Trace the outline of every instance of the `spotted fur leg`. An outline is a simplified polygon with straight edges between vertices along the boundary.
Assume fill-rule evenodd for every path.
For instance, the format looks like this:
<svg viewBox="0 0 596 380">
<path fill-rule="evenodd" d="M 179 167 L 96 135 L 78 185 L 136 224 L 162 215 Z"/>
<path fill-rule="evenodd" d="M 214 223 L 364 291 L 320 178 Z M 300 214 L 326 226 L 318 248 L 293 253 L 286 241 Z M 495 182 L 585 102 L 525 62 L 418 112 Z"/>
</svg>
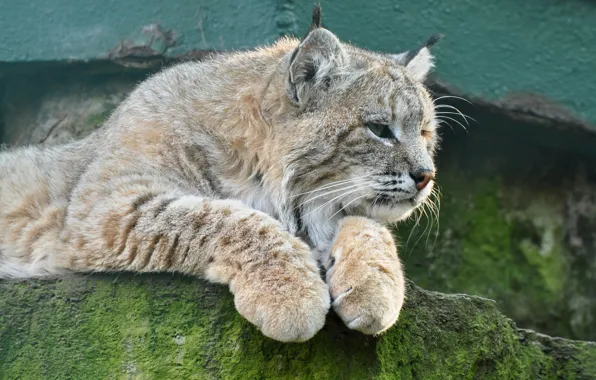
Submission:
<svg viewBox="0 0 596 380">
<path fill-rule="evenodd" d="M 259 327 L 264 335 L 280 341 L 306 341 L 323 327 L 329 306 L 329 293 L 307 245 L 284 230 L 278 221 L 237 201 L 229 200 L 206 200 L 196 196 L 185 196 L 149 191 L 132 193 L 129 186 L 105 202 L 109 206 L 96 208 L 91 213 L 83 214 L 70 234 L 75 245 L 68 269 L 79 271 L 101 271 L 124 270 L 139 272 L 179 272 L 202 277 L 214 282 L 228 284 L 233 294 L 237 310 L 248 320 Z M 104 228 L 92 228 L 100 219 Z"/>
</svg>

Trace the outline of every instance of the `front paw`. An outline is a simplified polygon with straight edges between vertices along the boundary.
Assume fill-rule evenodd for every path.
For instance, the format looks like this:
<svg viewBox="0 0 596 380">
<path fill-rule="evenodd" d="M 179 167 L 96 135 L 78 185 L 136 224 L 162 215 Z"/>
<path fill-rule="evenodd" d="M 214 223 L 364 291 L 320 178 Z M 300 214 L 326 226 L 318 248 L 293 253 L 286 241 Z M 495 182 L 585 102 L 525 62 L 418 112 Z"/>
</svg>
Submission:
<svg viewBox="0 0 596 380">
<path fill-rule="evenodd" d="M 333 308 L 349 328 L 360 331 L 366 334 L 378 334 L 386 330 L 396 322 L 403 304 L 405 295 L 405 288 L 404 277 L 393 240 L 389 231 L 384 227 L 366 218 L 350 217 L 344 220 L 332 250 L 326 278 L 329 285 Z"/>
<path fill-rule="evenodd" d="M 299 249 L 288 257 L 270 261 L 251 269 L 247 268 L 232 282 L 232 290 L 235 295 L 235 305 L 240 314 L 260 329 L 264 335 L 276 340 L 284 342 L 302 342 L 311 338 L 323 327 L 330 305 L 329 289 L 320 276 L 319 270 L 306 245 L 294 238 L 295 240 L 292 245 Z"/>
</svg>

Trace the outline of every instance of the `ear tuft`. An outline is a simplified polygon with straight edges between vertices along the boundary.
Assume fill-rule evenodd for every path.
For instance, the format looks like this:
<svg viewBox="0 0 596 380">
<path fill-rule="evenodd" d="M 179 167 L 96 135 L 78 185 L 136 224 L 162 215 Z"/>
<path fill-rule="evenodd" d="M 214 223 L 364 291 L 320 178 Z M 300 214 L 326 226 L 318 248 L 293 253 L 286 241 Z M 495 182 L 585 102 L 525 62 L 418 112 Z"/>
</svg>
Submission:
<svg viewBox="0 0 596 380">
<path fill-rule="evenodd" d="M 443 34 L 436 34 L 431 36 L 426 40 L 426 41 L 423 46 L 429 48 L 429 49 L 446 36 Z"/>
<path fill-rule="evenodd" d="M 406 67 L 411 74 L 418 80 L 423 81 L 434 66 L 434 58 L 430 52 L 430 48 L 443 38 L 444 34 L 435 34 L 427 39 L 419 48 L 395 55 L 392 55 L 392 59 L 397 63 Z"/>
<path fill-rule="evenodd" d="M 322 8 L 320 3 L 316 5 L 313 7 L 312 22 L 310 28 L 311 31 L 315 29 L 323 27 L 322 22 Z"/>
</svg>

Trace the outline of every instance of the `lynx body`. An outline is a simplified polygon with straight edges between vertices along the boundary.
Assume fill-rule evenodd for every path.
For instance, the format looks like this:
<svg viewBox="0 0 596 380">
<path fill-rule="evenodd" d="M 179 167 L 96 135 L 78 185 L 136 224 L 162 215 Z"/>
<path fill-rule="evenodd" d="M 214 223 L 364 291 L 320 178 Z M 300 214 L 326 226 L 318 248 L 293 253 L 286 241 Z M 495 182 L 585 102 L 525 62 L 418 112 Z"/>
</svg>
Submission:
<svg viewBox="0 0 596 380">
<path fill-rule="evenodd" d="M 369 52 L 341 42 L 320 24 L 320 10 L 315 10 L 312 29 L 304 39 L 283 38 L 273 45 L 253 51 L 219 55 L 205 61 L 184 63 L 164 70 L 140 84 L 114 112 L 101 129 L 85 139 L 62 146 L 21 148 L 0 153 L 0 279 L 54 276 L 69 272 L 116 271 L 153 272 L 180 272 L 229 285 L 239 312 L 268 336 L 281 341 L 305 341 L 321 328 L 331 305 L 349 327 L 370 334 L 381 333 L 396 322 L 404 299 L 404 277 L 392 236 L 382 224 L 402 220 L 427 199 L 433 185 L 434 171 L 433 156 L 437 141 L 434 105 L 422 82 L 433 63 L 427 46 L 394 56 Z M 321 278 L 318 264 L 325 266 L 326 276 Z"/>
</svg>

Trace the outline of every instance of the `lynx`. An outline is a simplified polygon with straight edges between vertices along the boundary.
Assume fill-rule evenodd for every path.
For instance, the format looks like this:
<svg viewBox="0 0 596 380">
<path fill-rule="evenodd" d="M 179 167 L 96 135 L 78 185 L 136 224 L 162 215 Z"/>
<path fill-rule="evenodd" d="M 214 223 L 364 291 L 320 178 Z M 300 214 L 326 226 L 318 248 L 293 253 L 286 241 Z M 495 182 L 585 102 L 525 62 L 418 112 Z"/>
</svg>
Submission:
<svg viewBox="0 0 596 380">
<path fill-rule="evenodd" d="M 393 238 L 385 224 L 402 220 L 427 200 L 433 187 L 435 171 L 433 157 L 438 141 L 434 102 L 422 82 L 434 64 L 429 49 L 439 38 L 432 37 L 418 49 L 395 55 L 375 53 L 343 43 L 321 24 L 321 10 L 316 6 L 310 31 L 302 40 L 285 36 L 270 46 L 251 51 L 222 54 L 200 62 L 186 62 L 161 71 L 139 85 L 112 114 L 103 127 L 85 139 L 60 146 L 29 146 L 0 153 L 0 279 L 56 276 L 70 272 L 179 272 L 230 286 L 238 312 L 270 338 L 286 342 L 308 341 L 323 327 L 328 310 L 332 307 L 349 328 L 376 335 L 391 327 L 398 318 L 405 296 L 404 275 Z"/>
</svg>

